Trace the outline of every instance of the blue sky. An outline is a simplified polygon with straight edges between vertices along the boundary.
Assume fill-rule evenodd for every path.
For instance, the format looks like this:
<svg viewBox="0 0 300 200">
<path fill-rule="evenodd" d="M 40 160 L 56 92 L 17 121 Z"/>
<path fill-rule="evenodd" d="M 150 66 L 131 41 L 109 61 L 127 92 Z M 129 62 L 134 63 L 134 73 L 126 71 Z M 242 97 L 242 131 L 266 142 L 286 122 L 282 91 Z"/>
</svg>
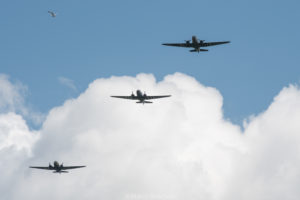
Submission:
<svg viewBox="0 0 300 200">
<path fill-rule="evenodd" d="M 180 72 L 193 76 L 200 82 L 208 86 L 216 87 L 223 94 L 225 117 L 239 124 L 247 116 L 261 112 L 266 109 L 276 94 L 285 86 L 291 83 L 299 83 L 300 77 L 299 57 L 300 35 L 299 23 L 300 15 L 298 11 L 300 3 L 292 0 L 286 1 L 257 1 L 222 1 L 184 1 L 164 0 L 148 1 L 140 0 L 124 1 L 72 0 L 40 1 L 3 0 L 0 4 L 0 56 L 0 73 L 8 74 L 13 81 L 20 81 L 28 86 L 29 92 L 27 99 L 34 109 L 45 113 L 53 107 L 61 104 L 67 99 L 78 95 L 87 88 L 88 84 L 97 78 L 126 75 L 134 76 L 139 73 L 153 73 L 160 81 L 165 75 Z M 180 42 L 190 38 L 194 35 L 201 39 L 208 41 L 231 40 L 232 44 L 208 48 L 209 52 L 197 54 L 191 53 L 186 49 L 161 46 L 162 42 Z M 71 79 L 78 89 L 73 90 L 61 84 L 60 77 Z M 57 18 L 51 18 L 47 11 L 52 10 L 58 13 Z"/>
</svg>

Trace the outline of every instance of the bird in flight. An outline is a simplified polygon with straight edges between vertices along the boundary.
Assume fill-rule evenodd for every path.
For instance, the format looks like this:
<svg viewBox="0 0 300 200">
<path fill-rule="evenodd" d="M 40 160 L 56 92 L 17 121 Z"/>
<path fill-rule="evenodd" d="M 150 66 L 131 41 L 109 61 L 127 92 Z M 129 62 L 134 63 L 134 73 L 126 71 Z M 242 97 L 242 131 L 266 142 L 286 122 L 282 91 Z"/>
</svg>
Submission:
<svg viewBox="0 0 300 200">
<path fill-rule="evenodd" d="M 56 17 L 56 13 L 55 13 L 52 11 L 48 11 L 48 12 L 53 18 Z"/>
</svg>

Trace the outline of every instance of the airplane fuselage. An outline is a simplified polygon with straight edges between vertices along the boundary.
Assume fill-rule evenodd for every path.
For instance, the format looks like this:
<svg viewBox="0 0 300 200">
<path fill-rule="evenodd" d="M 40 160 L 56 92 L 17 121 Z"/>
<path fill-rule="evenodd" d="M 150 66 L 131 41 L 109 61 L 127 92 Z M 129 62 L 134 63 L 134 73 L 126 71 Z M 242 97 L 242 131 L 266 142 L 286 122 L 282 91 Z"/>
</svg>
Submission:
<svg viewBox="0 0 300 200">
<path fill-rule="evenodd" d="M 144 93 L 144 94 L 139 90 L 137 90 L 136 93 L 137 97 L 141 104 L 142 103 L 145 101 L 147 95 Z"/>
<path fill-rule="evenodd" d="M 196 36 L 192 36 L 192 42 L 193 46 L 191 47 L 195 48 L 195 52 L 196 50 L 199 54 L 200 48 L 203 44 L 203 40 L 201 40 L 199 41 Z"/>
<path fill-rule="evenodd" d="M 55 160 L 52 167 L 50 163 L 49 166 L 49 168 L 55 170 L 54 172 L 61 173 L 61 172 L 65 172 L 66 171 L 62 171 L 63 165 L 62 163 L 61 165 L 56 161 Z"/>
<path fill-rule="evenodd" d="M 196 36 L 192 36 L 192 42 L 194 46 L 198 46 L 198 40 Z"/>
<path fill-rule="evenodd" d="M 139 90 L 136 91 L 137 97 L 138 97 L 142 99 L 143 97 L 143 93 Z"/>
</svg>

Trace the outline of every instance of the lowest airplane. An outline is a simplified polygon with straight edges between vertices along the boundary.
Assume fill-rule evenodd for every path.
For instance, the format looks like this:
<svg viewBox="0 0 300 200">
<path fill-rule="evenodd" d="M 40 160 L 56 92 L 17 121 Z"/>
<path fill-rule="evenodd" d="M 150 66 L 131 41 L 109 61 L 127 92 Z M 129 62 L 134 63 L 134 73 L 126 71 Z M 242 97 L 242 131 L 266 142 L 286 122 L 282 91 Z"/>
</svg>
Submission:
<svg viewBox="0 0 300 200">
<path fill-rule="evenodd" d="M 120 98 L 132 100 L 139 100 L 135 103 L 143 103 L 141 104 L 148 103 L 153 103 L 150 101 L 146 101 L 148 100 L 162 98 L 170 97 L 172 95 L 166 95 L 154 96 L 150 96 L 146 95 L 146 93 L 143 94 L 140 90 L 137 90 L 135 96 L 133 92 L 132 93 L 130 96 L 110 96 L 116 98 Z"/>
<path fill-rule="evenodd" d="M 196 36 L 192 36 L 192 43 L 190 40 L 186 40 L 186 42 L 184 43 L 165 43 L 161 45 L 170 46 L 180 47 L 191 48 L 195 48 L 189 51 L 192 52 L 197 52 L 199 53 L 201 51 L 208 51 L 208 49 L 201 49 L 201 47 L 206 47 L 218 45 L 230 43 L 230 41 L 212 42 L 203 42 L 206 40 L 198 40 Z"/>
<path fill-rule="evenodd" d="M 49 166 L 45 167 L 34 166 L 30 166 L 30 168 L 40 169 L 47 170 L 53 170 L 53 173 L 67 173 L 69 172 L 65 170 L 68 170 L 73 169 L 87 167 L 85 166 L 63 166 L 63 164 L 60 164 L 56 161 L 54 161 L 53 166 L 49 163 Z"/>
</svg>

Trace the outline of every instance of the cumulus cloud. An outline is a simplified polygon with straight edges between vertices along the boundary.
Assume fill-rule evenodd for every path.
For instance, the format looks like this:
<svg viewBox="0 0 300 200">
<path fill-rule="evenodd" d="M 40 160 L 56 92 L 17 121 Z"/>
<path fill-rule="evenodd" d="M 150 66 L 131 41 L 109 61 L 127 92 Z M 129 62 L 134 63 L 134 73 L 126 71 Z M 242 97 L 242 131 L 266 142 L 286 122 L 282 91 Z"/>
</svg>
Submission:
<svg viewBox="0 0 300 200">
<path fill-rule="evenodd" d="M 27 90 L 27 87 L 18 82 L 17 83 L 13 83 L 10 81 L 8 76 L 3 74 L 0 74 L 0 111 L 3 112 L 11 111 L 15 112 L 17 111 L 26 112 L 24 106 L 23 107 L 24 101 L 24 96 Z"/>
<path fill-rule="evenodd" d="M 11 192 L 8 192 L 16 183 L 19 179 L 15 177 L 22 177 L 22 172 L 19 170 L 22 169 L 24 163 L 31 155 L 32 147 L 37 140 L 39 136 L 38 132 L 30 130 L 23 116 L 27 117 L 31 114 L 30 118 L 38 116 L 24 105 L 24 98 L 27 92 L 27 87 L 20 83 L 21 82 L 12 83 L 7 75 L 0 75 L 0 161 L 1 159 L 0 166 L 1 175 L 0 186 L 0 199 L 10 199 Z"/>
<path fill-rule="evenodd" d="M 37 125 L 41 124 L 44 119 L 44 115 L 40 113 L 35 111 L 27 104 L 26 105 L 25 99 L 28 93 L 28 89 L 27 86 L 18 81 L 14 82 L 12 82 L 8 76 L 4 74 L 0 74 L 0 113 L 6 113 L 11 112 L 16 113 L 21 115 L 34 124 Z"/>
<path fill-rule="evenodd" d="M 24 150 L 29 154 L 32 147 L 36 139 L 36 134 L 32 134 L 35 136 L 32 136 L 30 131 L 23 116 L 28 116 L 31 110 L 27 108 L 24 102 L 24 98 L 27 93 L 27 87 L 19 82 L 14 83 L 10 81 L 8 76 L 0 73 L 0 151 L 4 149 L 10 149 L 18 151 Z M 36 116 L 35 112 L 30 114 L 32 117 Z"/>
<path fill-rule="evenodd" d="M 25 124 L 20 122 L 19 127 L 24 130 L 19 137 L 15 137 L 16 132 L 9 137 L 0 135 L 5 141 L 0 149 L 1 161 L 3 156 L 10 161 L 7 165 L 0 165 L 2 171 L 10 170 L 5 180 L 0 179 L 1 195 L 10 200 L 21 199 L 87 199 L 134 200 L 174 200 L 189 199 L 228 200 L 236 199 L 251 200 L 255 199 L 264 200 L 299 199 L 300 195 L 298 187 L 300 180 L 299 168 L 300 163 L 299 148 L 300 136 L 300 91 L 297 86 L 291 85 L 283 89 L 275 98 L 267 110 L 248 120 L 242 132 L 240 127 L 224 119 L 222 109 L 223 101 L 222 96 L 217 89 L 204 86 L 192 77 L 179 73 L 165 77 L 161 82 L 157 82 L 152 74 L 140 74 L 135 77 L 113 77 L 106 79 L 98 79 L 91 83 L 86 91 L 77 98 L 68 100 L 61 106 L 52 108 L 38 133 L 28 131 Z M 109 95 L 127 95 L 136 89 L 140 89 L 150 95 L 171 94 L 172 98 L 160 99 L 149 105 L 138 105 L 131 101 L 110 98 Z M 65 165 L 84 164 L 89 167 L 72 171 L 68 174 L 58 175 L 43 171 L 27 169 L 28 165 L 44 165 L 53 160 L 63 161 Z M 11 158 L 6 153 L 14 151 L 16 155 Z M 32 156 L 23 152 L 32 151 Z M 12 171 L 9 166 L 15 166 Z M 4 120 L 10 117 L 4 116 Z"/>
</svg>

